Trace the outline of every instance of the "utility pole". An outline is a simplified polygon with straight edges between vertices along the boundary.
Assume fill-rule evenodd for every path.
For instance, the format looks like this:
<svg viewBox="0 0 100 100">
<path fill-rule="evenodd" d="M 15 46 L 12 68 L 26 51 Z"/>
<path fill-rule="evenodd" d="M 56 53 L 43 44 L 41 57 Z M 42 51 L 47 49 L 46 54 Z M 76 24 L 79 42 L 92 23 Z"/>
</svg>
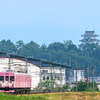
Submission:
<svg viewBox="0 0 100 100">
<path fill-rule="evenodd" d="M 41 74 L 42 76 L 41 71 L 41 61 L 40 64 L 40 79 L 39 88 L 39 92 L 41 92 Z"/>
<path fill-rule="evenodd" d="M 60 90 L 62 86 L 62 68 L 60 68 Z"/>
<path fill-rule="evenodd" d="M 27 58 L 26 61 L 26 71 L 24 72 L 28 73 L 28 69 L 27 66 L 28 68 L 27 63 Z"/>
<path fill-rule="evenodd" d="M 77 91 L 77 59 L 76 61 L 76 93 Z"/>
<path fill-rule="evenodd" d="M 88 63 L 87 65 L 87 91 L 88 89 Z"/>
<path fill-rule="evenodd" d="M 50 65 L 51 71 L 51 82 L 50 91 L 52 91 L 52 78 L 53 80 L 52 73 L 52 65 Z"/>
<path fill-rule="evenodd" d="M 70 73 L 71 69 L 69 68 L 69 90 L 70 88 Z M 69 66 L 70 68 L 70 57 L 69 59 Z"/>
<path fill-rule="evenodd" d="M 92 77 L 93 89 L 94 91 L 94 65 L 92 68 Z"/>
<path fill-rule="evenodd" d="M 8 69 L 11 70 L 11 62 L 10 53 L 9 55 L 9 65 Z"/>
</svg>

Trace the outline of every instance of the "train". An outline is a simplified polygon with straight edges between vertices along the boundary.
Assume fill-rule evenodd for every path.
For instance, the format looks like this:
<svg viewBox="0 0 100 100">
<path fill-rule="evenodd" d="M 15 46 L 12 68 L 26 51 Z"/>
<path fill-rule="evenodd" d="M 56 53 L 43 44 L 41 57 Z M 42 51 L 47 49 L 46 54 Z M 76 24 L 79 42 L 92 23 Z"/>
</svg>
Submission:
<svg viewBox="0 0 100 100">
<path fill-rule="evenodd" d="M 3 92 L 9 92 L 20 93 L 24 93 L 22 92 L 27 93 L 30 89 L 31 91 L 32 83 L 31 85 L 32 77 L 32 76 L 26 73 L 22 73 L 8 72 L 0 72 L 0 91 Z"/>
</svg>

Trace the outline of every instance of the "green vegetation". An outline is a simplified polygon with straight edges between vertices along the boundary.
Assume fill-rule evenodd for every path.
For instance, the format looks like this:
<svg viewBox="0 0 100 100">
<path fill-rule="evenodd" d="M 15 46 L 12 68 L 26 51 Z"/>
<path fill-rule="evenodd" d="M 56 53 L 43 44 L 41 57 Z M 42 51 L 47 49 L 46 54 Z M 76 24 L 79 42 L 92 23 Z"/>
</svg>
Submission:
<svg viewBox="0 0 100 100">
<path fill-rule="evenodd" d="M 50 90 L 50 82 L 51 84 L 50 80 L 45 80 L 47 81 L 42 81 L 41 84 L 41 89 L 44 90 L 45 89 L 46 90 Z M 38 83 L 37 89 L 39 89 L 40 85 L 40 83 Z"/>
<path fill-rule="evenodd" d="M 24 95 L 20 95 L 16 96 L 14 95 L 10 95 L 8 94 L 9 95 L 2 93 L 0 93 L 0 100 L 99 100 L 100 98 L 100 92 L 65 92 L 67 93 L 64 92 L 60 93 L 62 92 L 58 93 L 50 93 L 46 94 L 48 93 L 40 94 L 26 95 L 22 94 Z"/>
<path fill-rule="evenodd" d="M 47 94 L 43 94 L 44 96 L 49 98 L 51 100 L 99 100 L 100 98 L 100 92 L 68 92 L 64 93 L 53 93 Z"/>
<path fill-rule="evenodd" d="M 78 67 L 86 67 L 87 62 L 89 65 L 89 70 L 91 66 L 94 66 L 94 70 L 98 73 L 95 73 L 95 76 L 97 76 L 99 72 L 100 68 L 99 65 L 100 67 L 100 46 L 93 44 L 87 44 L 82 50 L 75 45 L 71 40 L 67 41 L 62 42 L 64 43 L 56 42 L 52 43 L 47 46 L 44 44 L 41 46 L 36 43 L 32 41 L 30 43 L 24 44 L 24 42 L 20 40 L 16 42 L 16 44 L 13 43 L 9 40 L 5 41 L 7 40 L 4 40 L 0 41 L 0 51 L 10 53 L 14 53 L 12 52 L 16 53 L 16 52 L 20 55 L 22 55 L 26 57 L 33 56 L 34 58 L 41 59 L 47 59 L 49 61 L 54 62 L 54 61 L 64 64 L 62 63 L 67 63 L 68 66 L 69 62 L 69 58 L 71 58 L 71 66 L 74 67 L 75 67 L 76 63 L 75 61 L 77 60 L 78 63 L 77 64 Z"/>
<path fill-rule="evenodd" d="M 98 90 L 97 83 L 96 82 L 94 82 L 94 90 L 93 90 L 93 83 L 91 82 L 88 83 L 88 90 L 87 90 L 87 82 L 83 82 L 83 81 L 81 81 L 77 83 L 77 91 L 79 91 L 79 92 L 94 92 L 94 91 L 100 91 Z M 56 81 L 55 80 L 53 80 L 52 89 L 54 89 L 54 90 L 60 90 L 61 89 L 61 90 L 66 90 L 69 89 L 69 84 L 64 84 L 63 87 L 60 88 L 56 83 Z M 50 90 L 51 83 L 50 80 L 43 81 L 41 82 L 41 90 Z M 76 92 L 76 86 L 75 86 L 71 89 L 72 92 Z M 39 89 L 39 83 L 37 89 Z M 55 88 L 54 85 L 55 85 Z M 57 85 L 57 86 L 56 85 Z"/>
<path fill-rule="evenodd" d="M 41 89 L 44 90 L 50 90 L 51 85 L 51 81 L 49 80 L 43 80 L 41 83 Z M 59 85 L 57 84 L 57 80 L 59 79 L 55 78 L 52 77 L 52 89 L 60 89 Z M 40 83 L 38 83 L 37 89 L 39 89 Z"/>
<path fill-rule="evenodd" d="M 90 82 L 89 81 L 88 87 L 88 91 L 87 88 L 87 84 L 88 83 L 82 81 L 78 82 L 77 87 L 77 91 L 83 92 L 81 91 L 90 92 L 98 91 L 97 83 L 95 81 L 94 84 L 94 91 L 93 88 L 92 84 L 94 83 Z M 76 91 L 76 87 L 73 87 L 72 90 L 74 93 Z"/>
<path fill-rule="evenodd" d="M 0 94 L 0 100 L 49 100 L 49 99 L 43 96 L 35 95 L 28 95 L 24 96 L 26 95 L 17 96 L 9 94 L 1 93 Z"/>
<path fill-rule="evenodd" d="M 100 92 L 65 92 L 67 93 L 64 92 L 60 93 L 62 92 L 58 93 L 50 93 L 46 94 L 48 93 L 40 94 L 26 95 L 22 94 L 24 95 L 17 95 L 19 96 L 2 93 L 0 93 L 0 100 L 99 100 L 100 96 Z"/>
<path fill-rule="evenodd" d="M 53 79 L 52 82 L 52 89 L 56 90 L 63 89 L 68 89 L 69 87 L 69 85 L 68 84 L 64 84 L 63 87 L 59 88 L 61 87 L 57 84 L 57 79 Z M 50 90 L 51 85 L 51 81 L 49 80 L 44 80 L 46 81 L 42 81 L 41 84 L 41 90 Z M 38 83 L 37 89 L 39 89 L 40 83 Z"/>
<path fill-rule="evenodd" d="M 68 89 L 69 88 L 69 84 L 64 84 L 63 87 L 63 89 Z"/>
</svg>

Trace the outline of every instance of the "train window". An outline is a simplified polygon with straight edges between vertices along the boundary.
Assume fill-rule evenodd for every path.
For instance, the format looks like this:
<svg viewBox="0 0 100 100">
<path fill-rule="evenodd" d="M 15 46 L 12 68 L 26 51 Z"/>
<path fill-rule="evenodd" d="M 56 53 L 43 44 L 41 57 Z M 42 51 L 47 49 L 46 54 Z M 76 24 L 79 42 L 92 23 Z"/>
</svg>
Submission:
<svg viewBox="0 0 100 100">
<path fill-rule="evenodd" d="M 7 76 L 6 76 L 6 80 L 7 82 L 9 77 Z"/>
<path fill-rule="evenodd" d="M 4 81 L 4 76 L 0 76 L 0 81 Z"/>
<path fill-rule="evenodd" d="M 14 81 L 14 76 L 10 76 L 10 81 Z M 20 78 L 19 77 L 19 79 L 20 79 Z"/>
</svg>

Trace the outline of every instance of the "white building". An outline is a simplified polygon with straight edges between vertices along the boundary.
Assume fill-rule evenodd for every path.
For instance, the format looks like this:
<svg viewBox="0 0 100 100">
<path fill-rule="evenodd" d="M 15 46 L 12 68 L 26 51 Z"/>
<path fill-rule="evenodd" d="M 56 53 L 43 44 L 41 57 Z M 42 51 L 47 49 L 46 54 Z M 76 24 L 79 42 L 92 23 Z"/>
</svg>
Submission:
<svg viewBox="0 0 100 100">
<path fill-rule="evenodd" d="M 80 80 L 84 81 L 84 70 L 77 70 L 77 81 L 82 81 Z M 71 82 L 76 82 L 76 70 L 72 70 L 71 72 L 70 81 Z"/>
<path fill-rule="evenodd" d="M 98 46 L 100 39 L 99 41 L 96 37 L 100 36 L 96 34 L 95 35 L 95 31 L 85 31 L 85 34 L 80 36 L 84 37 L 82 38 L 84 39 L 80 40 L 82 42 L 79 46 L 81 49 L 84 45 L 89 44 L 97 44 Z"/>
<path fill-rule="evenodd" d="M 62 87 L 65 83 L 65 69 L 63 69 L 65 68 L 61 69 L 58 67 L 52 67 L 52 69 L 51 71 L 51 67 L 46 67 L 41 69 L 42 75 L 42 79 L 43 81 L 47 80 L 51 80 L 51 72 L 52 74 L 53 79 L 57 80 L 56 81 L 56 83 L 57 85 Z"/>
<path fill-rule="evenodd" d="M 100 77 L 94 77 L 94 80 L 96 83 L 100 83 Z M 91 77 L 89 77 L 89 82 L 93 82 L 92 81 L 93 78 Z"/>
</svg>

